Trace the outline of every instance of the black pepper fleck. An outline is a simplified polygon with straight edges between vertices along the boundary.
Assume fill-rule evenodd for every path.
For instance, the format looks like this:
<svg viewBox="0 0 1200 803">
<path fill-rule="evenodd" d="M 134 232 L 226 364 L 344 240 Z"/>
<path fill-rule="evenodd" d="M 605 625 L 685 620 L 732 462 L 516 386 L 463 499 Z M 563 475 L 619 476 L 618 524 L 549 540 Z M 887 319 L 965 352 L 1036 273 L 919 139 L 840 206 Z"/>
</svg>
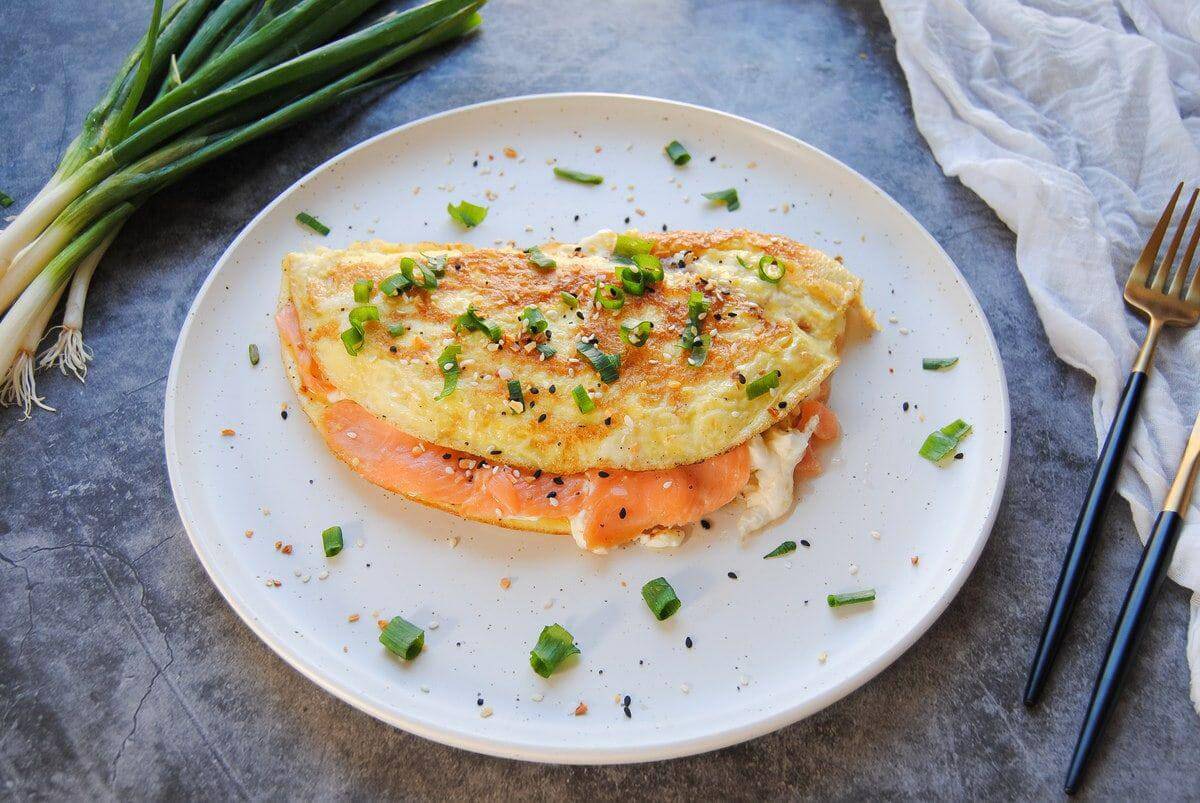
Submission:
<svg viewBox="0 0 1200 803">
<path fill-rule="evenodd" d="M 727 575 L 730 579 L 738 579 L 738 577 L 736 573 L 732 571 L 731 571 L 727 573 Z"/>
<path fill-rule="evenodd" d="M 809 541 L 804 539 L 801 539 L 800 544 L 805 547 L 810 547 L 811 545 Z"/>
<path fill-rule="evenodd" d="M 287 420 L 288 416 L 288 414 L 286 410 L 281 410 L 281 417 L 283 420 Z"/>
<path fill-rule="evenodd" d="M 964 459 L 964 453 L 960 452 L 955 455 L 953 459 L 960 460 Z"/>
<path fill-rule="evenodd" d="M 693 638 L 689 636 L 685 638 L 685 647 L 689 649 L 693 647 Z"/>
<path fill-rule="evenodd" d="M 902 404 L 902 410 L 906 412 L 910 409 L 910 405 L 907 401 Z"/>
<path fill-rule="evenodd" d="M 711 522 L 706 519 L 700 519 L 700 523 L 703 529 L 707 530 L 711 528 Z"/>
<path fill-rule="evenodd" d="M 627 515 L 627 511 L 625 507 L 621 507 L 619 511 L 619 519 L 625 519 Z"/>
</svg>

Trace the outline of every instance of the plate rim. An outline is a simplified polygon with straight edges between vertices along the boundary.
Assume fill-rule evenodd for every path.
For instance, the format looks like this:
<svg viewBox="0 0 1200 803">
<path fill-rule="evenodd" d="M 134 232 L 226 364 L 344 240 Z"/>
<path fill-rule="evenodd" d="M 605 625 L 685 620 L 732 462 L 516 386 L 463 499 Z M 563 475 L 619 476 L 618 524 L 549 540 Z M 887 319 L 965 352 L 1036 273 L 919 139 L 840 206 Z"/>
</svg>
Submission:
<svg viewBox="0 0 1200 803">
<path fill-rule="evenodd" d="M 1012 432 L 1011 410 L 1006 372 L 996 338 L 981 303 L 955 262 L 927 229 L 895 199 L 867 177 L 835 157 L 793 135 L 742 116 L 698 104 L 646 95 L 624 93 L 567 91 L 509 96 L 447 109 L 379 132 L 331 156 L 294 181 L 250 219 L 217 259 L 191 301 L 174 346 L 164 394 L 163 434 L 168 476 L 176 509 L 193 550 L 209 579 L 236 615 L 276 656 L 327 693 L 382 722 L 431 741 L 495 757 L 554 764 L 632 764 L 697 755 L 749 741 L 805 719 L 854 692 L 885 670 L 927 633 L 961 591 L 990 538 L 1007 488 Z M 181 357 L 201 301 L 234 251 L 266 215 L 306 182 L 353 154 L 397 133 L 446 117 L 489 107 L 552 100 L 573 100 L 591 98 L 653 104 L 711 114 L 779 136 L 818 157 L 830 161 L 863 182 L 912 225 L 948 264 L 966 295 L 971 311 L 978 315 L 999 374 L 999 402 L 1004 429 L 997 487 L 979 534 L 954 578 L 920 619 L 884 653 L 802 704 L 779 709 L 738 727 L 636 749 L 564 745 L 551 751 L 451 727 L 436 727 L 393 710 L 375 706 L 366 696 L 326 679 L 299 650 L 275 638 L 253 612 L 239 603 L 232 587 L 222 579 L 206 555 L 183 489 L 174 435 Z"/>
</svg>

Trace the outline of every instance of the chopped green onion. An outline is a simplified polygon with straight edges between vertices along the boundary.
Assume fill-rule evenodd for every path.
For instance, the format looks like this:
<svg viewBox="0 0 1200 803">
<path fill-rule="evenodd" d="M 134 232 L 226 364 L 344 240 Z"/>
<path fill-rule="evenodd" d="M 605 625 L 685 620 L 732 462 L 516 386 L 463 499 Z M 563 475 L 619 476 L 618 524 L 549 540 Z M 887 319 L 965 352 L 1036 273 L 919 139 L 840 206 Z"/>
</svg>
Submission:
<svg viewBox="0 0 1200 803">
<path fill-rule="evenodd" d="M 614 272 L 623 290 L 631 295 L 639 296 L 644 295 L 646 287 L 646 274 L 635 264 L 618 264 Z"/>
<path fill-rule="evenodd" d="M 653 327 L 653 323 L 649 321 L 643 321 L 632 327 L 625 324 L 620 324 L 620 334 L 623 341 L 632 346 L 640 348 L 646 345 L 650 336 Z"/>
<path fill-rule="evenodd" d="M 691 155 L 681 143 L 675 140 L 666 145 L 665 154 L 678 166 L 682 166 L 691 160 Z"/>
<path fill-rule="evenodd" d="M 422 651 L 424 643 L 424 631 L 397 615 L 391 619 L 379 636 L 379 641 L 391 652 L 407 661 L 411 661 Z"/>
<path fill-rule="evenodd" d="M 493 342 L 498 342 L 501 338 L 501 328 L 479 317 L 471 305 L 468 305 L 467 311 L 455 319 L 454 330 L 464 329 L 468 331 L 481 331 Z"/>
<path fill-rule="evenodd" d="M 333 557 L 340 553 L 344 547 L 343 534 L 341 527 L 336 525 L 328 528 L 322 532 L 322 539 L 324 554 L 328 557 Z"/>
<path fill-rule="evenodd" d="M 637 267 L 646 274 L 647 279 L 646 283 L 647 285 L 653 282 L 661 282 L 664 277 L 664 273 L 660 259 L 648 253 L 639 253 L 632 256 L 632 260 Z"/>
<path fill-rule="evenodd" d="M 694 339 L 687 361 L 690 365 L 697 367 L 703 365 L 706 360 L 711 343 L 712 338 L 710 334 L 703 334 Z"/>
<path fill-rule="evenodd" d="M 460 373 L 460 367 L 458 363 L 458 357 L 462 349 L 461 344 L 453 343 L 446 346 L 438 358 L 438 364 L 444 379 L 444 388 L 434 399 L 440 400 L 449 396 L 456 388 Z"/>
<path fill-rule="evenodd" d="M 301 212 L 296 217 L 297 221 L 323 236 L 327 236 L 331 230 L 323 223 L 313 216 L 306 212 Z"/>
<path fill-rule="evenodd" d="M 618 378 L 619 359 L 616 355 L 608 354 L 602 351 L 594 344 L 587 341 L 579 341 L 576 345 L 576 350 L 598 373 L 602 381 L 607 384 L 613 384 Z"/>
<path fill-rule="evenodd" d="M 827 602 L 830 607 L 837 607 L 845 605 L 865 603 L 876 600 L 876 590 L 872 588 L 860 591 L 838 594 L 831 594 L 827 596 Z"/>
<path fill-rule="evenodd" d="M 797 545 L 795 541 L 788 540 L 783 542 L 772 551 L 765 555 L 763 559 L 768 559 L 778 557 L 793 552 L 797 549 Z"/>
<path fill-rule="evenodd" d="M 531 334 L 539 334 L 546 331 L 549 325 L 548 321 L 537 307 L 526 307 L 518 317 L 525 322 L 526 328 Z"/>
<path fill-rule="evenodd" d="M 775 258 L 768 255 L 763 255 L 760 259 L 757 266 L 757 272 L 760 279 L 769 283 L 778 284 L 785 274 L 786 270 L 783 264 L 778 262 Z"/>
<path fill-rule="evenodd" d="M 536 349 L 545 359 L 549 359 L 555 356 L 557 352 L 555 348 L 547 343 L 536 343 Z"/>
<path fill-rule="evenodd" d="M 248 347 L 248 352 L 249 360 L 252 366 L 258 366 L 260 359 L 260 351 L 256 344 L 251 343 Z"/>
<path fill-rule="evenodd" d="M 447 210 L 451 218 L 468 228 L 472 228 L 480 224 L 486 217 L 488 211 L 487 207 L 475 205 L 463 200 L 458 205 L 448 204 Z"/>
<path fill-rule="evenodd" d="M 379 321 L 379 312 L 377 307 L 373 305 L 364 305 L 353 308 L 348 316 L 351 328 L 341 332 L 341 338 L 348 353 L 352 356 L 356 356 L 361 350 L 365 341 L 365 324 L 370 321 Z"/>
<path fill-rule="evenodd" d="M 595 410 L 595 404 L 585 388 L 581 384 L 572 390 L 572 395 L 581 413 L 589 413 Z"/>
<path fill-rule="evenodd" d="M 520 403 L 524 409 L 525 402 L 520 381 L 515 379 L 507 381 L 508 400 Z"/>
<path fill-rule="evenodd" d="M 370 280 L 360 279 L 355 282 L 353 286 L 353 293 L 354 301 L 359 304 L 364 304 L 369 300 L 373 285 Z"/>
<path fill-rule="evenodd" d="M 4 207 L 6 208 L 12 205 L 16 201 L 6 193 L 0 190 L 0 207 Z"/>
<path fill-rule="evenodd" d="M 961 418 L 951 423 L 930 434 L 924 442 L 919 451 L 919 455 L 935 463 L 942 460 L 955 451 L 962 440 L 971 430 L 971 425 L 966 423 Z"/>
<path fill-rule="evenodd" d="M 770 390 L 778 387 L 781 374 L 780 370 L 774 370 L 750 382 L 746 386 L 746 394 L 748 399 L 754 399 L 766 393 Z"/>
<path fill-rule="evenodd" d="M 725 203 L 728 211 L 732 212 L 736 210 L 741 206 L 736 188 L 730 188 L 728 189 L 706 193 L 702 193 L 705 198 L 720 203 Z"/>
<path fill-rule="evenodd" d="M 611 311 L 615 311 L 621 309 L 625 302 L 625 293 L 622 287 L 612 284 L 605 284 L 596 288 L 594 295 L 595 300 L 603 307 Z"/>
<path fill-rule="evenodd" d="M 406 328 L 403 323 L 396 323 L 396 324 L 387 326 L 387 330 L 392 337 L 398 337 L 402 335 L 406 332 Z"/>
<path fill-rule="evenodd" d="M 665 578 L 659 577 L 648 582 L 643 586 L 641 591 L 643 598 L 652 612 L 659 621 L 667 619 L 679 610 L 681 603 L 673 588 Z"/>
<path fill-rule="evenodd" d="M 546 271 L 556 268 L 556 260 L 547 256 L 542 252 L 539 246 L 532 246 L 524 250 L 531 262 L 541 270 Z"/>
<path fill-rule="evenodd" d="M 614 253 L 620 256 L 631 258 L 636 254 L 643 253 L 649 253 L 653 247 L 653 241 L 637 237 L 633 235 L 620 234 L 617 238 L 614 249 Z"/>
<path fill-rule="evenodd" d="M 931 358 L 927 357 L 922 359 L 922 366 L 924 370 L 938 370 L 951 367 L 957 363 L 959 359 L 958 357 L 940 358 Z"/>
<path fill-rule="evenodd" d="M 701 292 L 693 290 L 689 296 L 688 311 L 688 321 L 681 334 L 681 345 L 684 350 L 691 351 L 698 346 L 702 347 L 703 352 L 700 356 L 700 361 L 694 365 L 702 364 L 707 354 L 708 345 L 712 342 L 710 337 L 707 342 L 703 340 L 701 333 L 702 325 L 702 315 L 707 312 L 709 305 Z"/>
<path fill-rule="evenodd" d="M 401 273 L 397 273 L 387 278 L 380 282 L 379 289 L 385 296 L 394 297 L 406 291 L 414 286 L 413 281 Z"/>
<path fill-rule="evenodd" d="M 573 181 L 585 184 L 597 185 L 603 183 L 603 177 L 598 175 L 583 172 L 571 169 L 558 167 L 554 167 L 553 172 L 558 176 Z"/>
<path fill-rule="evenodd" d="M 572 293 L 564 291 L 560 293 L 560 298 L 562 301 L 568 308 L 575 309 L 579 306 L 579 298 Z"/>
<path fill-rule="evenodd" d="M 446 269 L 447 257 L 443 254 L 433 256 L 429 256 L 421 252 L 426 261 L 426 267 L 433 272 L 436 278 L 440 278 L 444 276 Z"/>
<path fill-rule="evenodd" d="M 400 264 L 402 277 L 406 279 L 413 285 L 429 290 L 437 288 L 438 284 L 438 277 L 434 270 L 426 264 L 422 264 L 410 257 L 403 257 Z M 419 270 L 420 278 L 415 275 Z"/>
<path fill-rule="evenodd" d="M 543 628 L 536 644 L 530 653 L 530 665 L 536 673 L 544 678 L 548 678 L 559 668 L 560 664 L 572 655 L 580 654 L 580 650 L 575 644 L 572 635 L 558 623 Z"/>
</svg>

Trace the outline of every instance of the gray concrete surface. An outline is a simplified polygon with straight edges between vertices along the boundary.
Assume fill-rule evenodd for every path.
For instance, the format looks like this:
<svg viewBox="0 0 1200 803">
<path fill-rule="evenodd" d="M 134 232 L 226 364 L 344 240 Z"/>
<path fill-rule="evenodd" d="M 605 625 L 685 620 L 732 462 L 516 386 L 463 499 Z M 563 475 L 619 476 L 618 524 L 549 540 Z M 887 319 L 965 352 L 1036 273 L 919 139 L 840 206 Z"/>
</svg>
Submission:
<svg viewBox="0 0 1200 803">
<path fill-rule="evenodd" d="M 1123 504 L 1115 505 L 1080 613 L 1045 706 L 1028 713 L 1018 701 L 1026 664 L 1096 447 L 1089 418 L 1089 381 L 1054 360 L 1014 266 L 1014 237 L 974 195 L 942 175 L 915 127 L 886 19 L 871 0 L 564 1 L 494 0 L 482 35 L 390 95 L 247 148 L 156 198 L 127 226 L 100 271 L 88 309 L 88 333 L 98 359 L 86 387 L 56 375 L 41 380 L 61 411 L 21 423 L 11 409 L 0 412 L 0 796 L 19 799 L 102 798 L 719 798 L 1055 798 L 1096 665 L 1139 548 Z M 869 685 L 807 721 L 738 747 L 688 759 L 631 767 L 549 767 L 485 758 L 427 742 L 374 721 L 305 682 L 246 629 L 213 589 L 188 545 L 170 496 L 162 448 L 162 400 L 169 359 L 185 311 L 216 258 L 253 214 L 312 166 L 376 132 L 454 106 L 508 95 L 572 89 L 626 91 L 689 101 L 744 115 L 803 138 L 864 173 L 907 207 L 949 251 L 983 302 L 1008 368 L 1014 420 L 1014 460 L 999 521 L 974 575 L 944 616 L 916 646 Z M 33 194 L 146 20 L 148 0 L 6 0 L 0 14 L 0 186 L 20 200 Z M 1184 637 L 1186 594 L 1168 586 L 1087 793 L 1099 799 L 1200 799 L 1200 720 L 1187 701 Z"/>
</svg>

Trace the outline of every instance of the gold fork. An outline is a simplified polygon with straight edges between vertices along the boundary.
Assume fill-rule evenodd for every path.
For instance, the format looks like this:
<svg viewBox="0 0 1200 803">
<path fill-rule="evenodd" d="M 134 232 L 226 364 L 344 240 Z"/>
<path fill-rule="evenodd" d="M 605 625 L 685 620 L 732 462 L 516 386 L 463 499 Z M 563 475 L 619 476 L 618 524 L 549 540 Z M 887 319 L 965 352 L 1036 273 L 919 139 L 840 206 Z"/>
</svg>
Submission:
<svg viewBox="0 0 1200 803">
<path fill-rule="evenodd" d="M 1184 210 L 1165 257 L 1156 265 L 1159 249 L 1170 224 L 1183 187 L 1182 181 L 1177 187 L 1138 259 L 1125 286 L 1125 301 L 1150 318 L 1147 333 L 1121 397 L 1116 414 L 1099 456 L 1084 503 L 1077 520 L 1029 675 L 1024 695 L 1025 704 L 1031 706 L 1036 703 L 1044 687 L 1068 624 L 1093 551 L 1106 506 L 1117 480 L 1159 336 L 1165 325 L 1191 326 L 1200 321 L 1200 269 L 1184 289 L 1188 274 L 1200 237 L 1200 220 L 1193 228 L 1193 233 L 1176 270 L 1171 274 L 1200 190 L 1193 192 Z"/>
</svg>

